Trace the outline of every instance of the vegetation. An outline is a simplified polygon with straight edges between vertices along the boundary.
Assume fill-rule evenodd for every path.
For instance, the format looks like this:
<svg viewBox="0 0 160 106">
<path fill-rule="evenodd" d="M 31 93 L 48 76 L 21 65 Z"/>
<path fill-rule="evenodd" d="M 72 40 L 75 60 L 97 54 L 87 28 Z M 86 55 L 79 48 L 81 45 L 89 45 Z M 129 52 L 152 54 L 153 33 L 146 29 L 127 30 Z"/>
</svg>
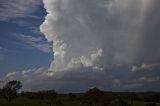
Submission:
<svg viewBox="0 0 160 106">
<path fill-rule="evenodd" d="M 50 90 L 34 92 L 24 92 L 18 93 L 18 91 L 22 86 L 21 82 L 17 81 L 11 81 L 7 83 L 6 84 L 1 90 L 0 88 L 0 106 L 160 106 L 160 93 L 158 92 L 145 92 L 141 93 L 131 92 L 111 92 L 103 91 L 97 88 L 93 88 L 83 93 L 75 93 L 61 94 L 57 94 L 55 90 Z"/>
<path fill-rule="evenodd" d="M 11 81 L 7 82 L 5 86 L 1 89 L 1 93 L 5 99 L 6 98 L 8 101 L 9 102 L 11 102 L 17 95 L 18 97 L 17 93 L 18 91 L 22 86 L 22 85 L 20 81 L 12 80 L 14 81 Z"/>
</svg>

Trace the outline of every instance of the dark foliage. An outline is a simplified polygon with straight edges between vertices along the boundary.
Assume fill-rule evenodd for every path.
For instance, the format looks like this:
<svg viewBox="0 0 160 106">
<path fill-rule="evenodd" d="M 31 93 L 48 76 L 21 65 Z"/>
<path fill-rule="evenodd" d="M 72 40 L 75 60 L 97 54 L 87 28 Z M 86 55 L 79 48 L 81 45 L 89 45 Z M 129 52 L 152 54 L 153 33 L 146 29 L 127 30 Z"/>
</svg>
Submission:
<svg viewBox="0 0 160 106">
<path fill-rule="evenodd" d="M 17 81 L 11 81 L 7 83 L 6 84 L 1 90 L 0 88 L 0 98 L 6 98 L 9 102 L 13 100 L 15 97 L 20 96 L 24 98 L 33 99 L 42 100 L 47 104 L 50 106 L 58 105 L 62 105 L 66 103 L 66 102 L 70 102 L 79 103 L 83 106 L 131 106 L 135 105 L 135 101 L 140 101 L 146 103 L 146 106 L 156 106 L 160 101 L 160 93 L 158 92 L 117 92 L 103 91 L 97 88 L 93 88 L 89 90 L 84 93 L 75 93 L 61 94 L 57 94 L 55 90 L 46 90 L 35 92 L 21 92 L 21 94 L 18 94 L 18 90 L 22 87 L 21 82 Z"/>
<path fill-rule="evenodd" d="M 14 80 L 12 81 L 7 82 L 5 86 L 3 87 L 2 92 L 3 95 L 10 103 L 17 95 L 18 90 L 22 88 L 22 85 L 20 81 Z"/>
<path fill-rule="evenodd" d="M 154 103 L 150 103 L 146 104 L 146 106 L 156 106 L 156 104 Z"/>
<path fill-rule="evenodd" d="M 43 91 L 33 92 L 23 92 L 23 94 L 22 95 L 30 99 L 39 99 L 44 100 L 55 99 L 57 96 L 57 94 L 55 90 L 47 90 L 45 91 L 44 89 Z"/>
<path fill-rule="evenodd" d="M 106 98 L 104 92 L 100 90 L 97 88 L 93 88 L 89 90 L 84 94 L 83 104 L 84 103 L 85 103 L 89 105 L 89 106 L 93 106 L 97 105 L 98 106 L 105 106 L 110 103 L 107 102 L 109 101 L 107 97 Z"/>
<path fill-rule="evenodd" d="M 3 96 L 3 91 L 0 87 L 0 98 L 4 97 Z"/>
</svg>

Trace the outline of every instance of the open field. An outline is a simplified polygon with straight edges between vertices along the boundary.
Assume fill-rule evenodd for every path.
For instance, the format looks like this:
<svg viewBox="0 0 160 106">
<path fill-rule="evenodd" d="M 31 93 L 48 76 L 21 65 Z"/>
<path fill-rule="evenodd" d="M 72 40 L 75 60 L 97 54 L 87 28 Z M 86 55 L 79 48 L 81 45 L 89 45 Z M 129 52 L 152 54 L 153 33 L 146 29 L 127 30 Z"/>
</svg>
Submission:
<svg viewBox="0 0 160 106">
<path fill-rule="evenodd" d="M 20 97 L 13 100 L 13 101 L 9 103 L 9 102 L 4 99 L 0 99 L 0 106 L 90 106 L 86 104 L 82 104 L 80 100 L 72 100 L 60 98 L 59 97 L 58 101 L 55 102 L 54 100 L 52 103 L 52 105 L 51 105 L 46 102 L 49 102 L 45 100 L 35 99 L 34 100 L 25 98 L 24 97 Z M 132 105 L 130 106 L 152 106 L 150 105 L 146 105 L 152 102 L 144 102 L 138 101 L 134 101 Z M 155 102 L 156 106 L 160 106 L 160 103 L 156 103 Z"/>
<path fill-rule="evenodd" d="M 46 90 L 34 92 L 26 92 L 22 91 L 21 93 L 15 92 L 12 90 L 6 88 L 6 89 L 3 88 L 0 93 L 0 106 L 160 106 L 160 92 L 117 92 L 107 91 L 103 91 L 97 88 L 92 88 L 84 92 L 78 93 L 63 93 L 65 94 L 58 93 L 54 90 Z"/>
</svg>

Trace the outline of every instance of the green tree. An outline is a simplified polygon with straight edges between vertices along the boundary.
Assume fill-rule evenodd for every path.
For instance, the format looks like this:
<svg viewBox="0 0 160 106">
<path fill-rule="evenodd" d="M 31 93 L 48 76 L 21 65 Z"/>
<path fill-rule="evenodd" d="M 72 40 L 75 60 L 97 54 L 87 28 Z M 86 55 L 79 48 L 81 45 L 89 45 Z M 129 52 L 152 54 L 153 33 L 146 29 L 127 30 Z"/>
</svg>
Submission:
<svg viewBox="0 0 160 106">
<path fill-rule="evenodd" d="M 14 80 L 12 81 L 7 82 L 5 86 L 3 88 L 3 96 L 8 100 L 6 101 L 10 102 L 17 96 L 18 90 L 22 88 L 22 85 L 20 81 Z"/>
<path fill-rule="evenodd" d="M 48 105 L 52 106 L 52 104 L 57 104 L 57 100 L 56 99 L 58 94 L 57 94 L 55 90 L 51 90 L 47 91 L 44 91 L 45 97 L 46 100 L 47 98 L 47 104 L 50 104 Z"/>
<path fill-rule="evenodd" d="M 127 101 L 126 103 L 120 95 L 118 95 L 115 99 L 111 101 L 110 105 L 113 106 L 128 106 Z"/>
<path fill-rule="evenodd" d="M 4 96 L 3 95 L 3 92 L 1 91 L 3 91 L 0 87 L 0 97 Z"/>
<path fill-rule="evenodd" d="M 84 98 L 84 103 L 86 103 L 90 106 L 96 106 L 94 105 L 99 106 L 104 106 L 104 92 L 96 88 L 93 88 L 89 90 L 85 93 Z"/>
</svg>

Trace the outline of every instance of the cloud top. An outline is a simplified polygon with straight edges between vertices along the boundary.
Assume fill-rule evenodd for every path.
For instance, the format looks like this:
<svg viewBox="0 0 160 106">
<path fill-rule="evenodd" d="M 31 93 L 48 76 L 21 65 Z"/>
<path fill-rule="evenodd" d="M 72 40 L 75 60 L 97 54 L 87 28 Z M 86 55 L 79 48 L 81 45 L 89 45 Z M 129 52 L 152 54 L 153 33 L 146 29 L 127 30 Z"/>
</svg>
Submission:
<svg viewBox="0 0 160 106">
<path fill-rule="evenodd" d="M 144 0 L 136 0 L 132 1 L 128 0 L 120 0 L 122 1 L 114 0 L 94 0 L 90 1 L 72 0 L 43 0 L 46 10 L 48 13 L 43 24 L 41 26 L 41 30 L 45 35 L 49 42 L 53 42 L 54 61 L 51 63 L 50 70 L 51 71 L 67 70 L 67 68 L 72 66 L 73 68 L 79 66 L 90 67 L 94 68 L 96 67 L 100 69 L 106 70 L 110 66 L 120 64 L 125 64 L 129 65 L 146 63 L 150 58 L 150 54 L 146 55 L 147 59 L 143 59 L 144 55 L 143 49 L 144 50 L 143 46 L 141 47 L 142 43 L 146 44 L 147 42 L 143 41 L 145 38 L 144 32 L 145 33 L 148 26 L 144 26 L 147 20 L 149 13 L 153 8 L 153 4 L 158 1 Z M 95 54 L 99 49 L 101 53 L 98 55 Z M 148 46 L 147 51 L 153 48 Z M 152 20 L 153 22 L 156 20 Z M 160 51 L 158 48 L 158 52 Z"/>
</svg>

